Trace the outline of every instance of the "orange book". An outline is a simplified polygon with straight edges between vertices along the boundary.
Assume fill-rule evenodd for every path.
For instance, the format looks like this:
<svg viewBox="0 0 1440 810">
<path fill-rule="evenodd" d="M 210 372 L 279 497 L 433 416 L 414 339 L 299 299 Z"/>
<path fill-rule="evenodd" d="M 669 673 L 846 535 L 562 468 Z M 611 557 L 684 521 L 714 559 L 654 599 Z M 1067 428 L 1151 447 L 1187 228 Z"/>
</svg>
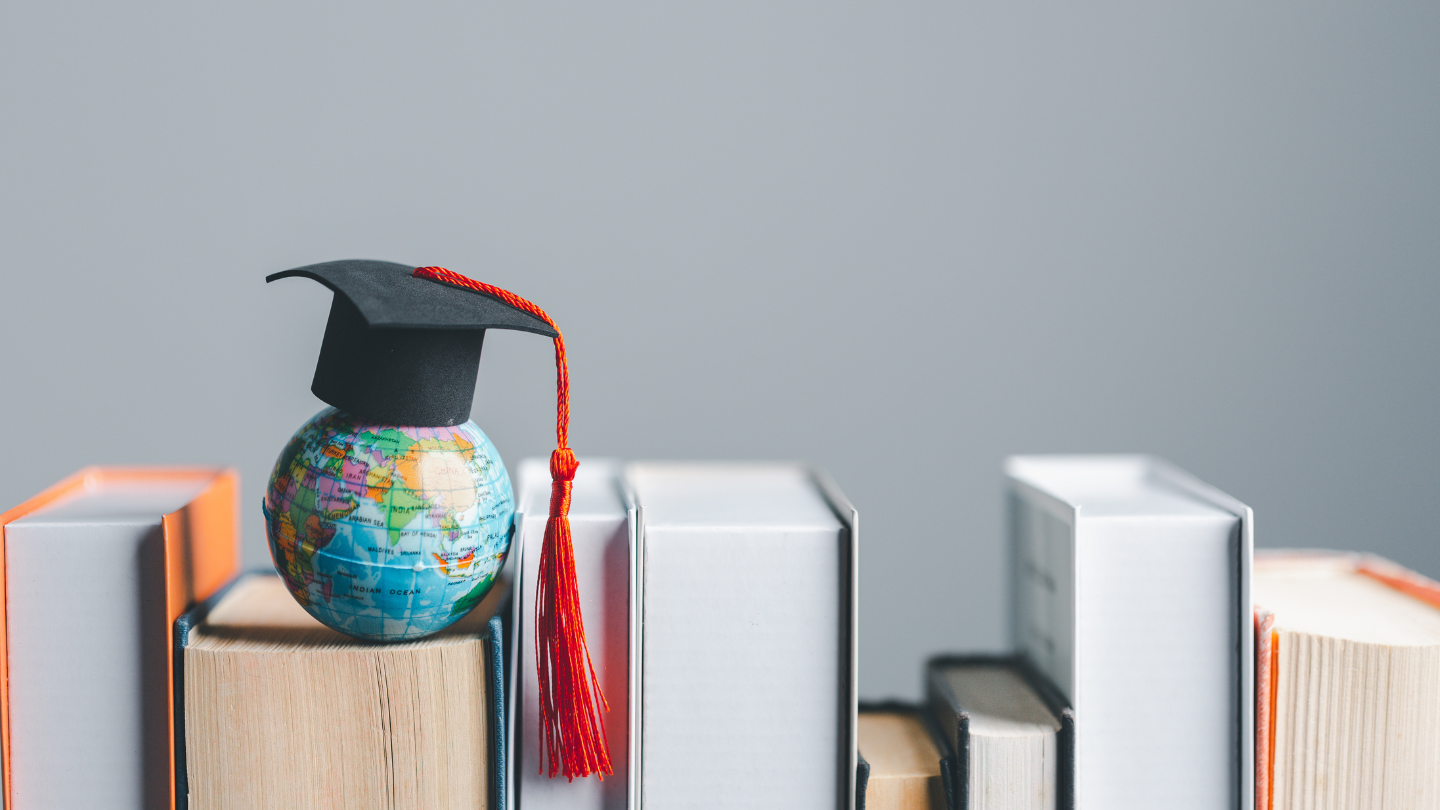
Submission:
<svg viewBox="0 0 1440 810">
<path fill-rule="evenodd" d="M 190 605 L 211 595 L 238 573 L 238 477 L 235 471 L 212 468 L 91 468 L 82 470 L 0 516 L 4 539 L 0 552 L 0 650 L 0 764 L 6 809 L 19 810 L 37 806 L 169 808 L 175 807 L 173 623 Z"/>
<path fill-rule="evenodd" d="M 1255 708 L 1256 810 L 1284 810 L 1314 806 L 1355 808 L 1440 806 L 1440 673 L 1440 584 L 1376 556 L 1341 552 L 1256 552 L 1252 573 L 1256 663 Z"/>
</svg>

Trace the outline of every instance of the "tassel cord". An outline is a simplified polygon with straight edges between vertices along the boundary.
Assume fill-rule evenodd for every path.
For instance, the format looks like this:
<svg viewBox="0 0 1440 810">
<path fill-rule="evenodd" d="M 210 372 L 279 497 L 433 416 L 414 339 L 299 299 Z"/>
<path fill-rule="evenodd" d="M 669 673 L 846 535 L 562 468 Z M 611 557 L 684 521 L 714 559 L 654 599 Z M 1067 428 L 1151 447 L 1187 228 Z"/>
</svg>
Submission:
<svg viewBox="0 0 1440 810">
<path fill-rule="evenodd" d="M 551 457 L 552 493 L 539 566 L 535 617 L 536 639 L 536 663 L 539 689 L 541 774 L 548 768 L 550 778 L 562 773 L 568 780 L 595 774 L 601 779 L 613 772 L 600 711 L 609 712 L 586 642 L 568 514 L 577 462 L 568 446 L 569 410 L 569 375 L 563 336 L 553 320 L 535 304 L 503 289 L 477 281 L 441 267 L 419 267 L 412 276 L 479 292 L 538 318 L 554 329 L 557 399 L 556 448 Z"/>
</svg>

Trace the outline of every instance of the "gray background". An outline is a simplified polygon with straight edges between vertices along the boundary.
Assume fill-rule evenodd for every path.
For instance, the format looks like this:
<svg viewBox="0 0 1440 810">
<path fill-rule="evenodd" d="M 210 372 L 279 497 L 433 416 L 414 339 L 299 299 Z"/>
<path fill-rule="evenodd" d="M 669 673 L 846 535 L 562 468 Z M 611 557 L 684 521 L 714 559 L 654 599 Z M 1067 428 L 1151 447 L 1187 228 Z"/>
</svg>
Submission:
<svg viewBox="0 0 1440 810">
<path fill-rule="evenodd" d="M 441 264 L 531 297 L 554 315 L 569 337 L 574 377 L 574 446 L 583 453 L 632 457 L 805 458 L 827 466 L 863 513 L 862 693 L 916 695 L 920 660 L 931 650 L 997 649 L 1006 644 L 999 465 L 1008 452 L 1143 451 L 1158 453 L 1255 506 L 1260 544 L 1370 549 L 1440 577 L 1440 352 L 1440 47 L 1440 4 L 1303 2 L 1101 3 L 488 3 L 5 4 L 0 12 L 0 246 L 3 250 L 0 501 L 9 506 L 86 463 L 237 464 L 244 478 L 246 563 L 266 562 L 257 504 L 271 464 L 291 432 L 321 406 L 308 392 L 330 293 L 303 280 L 265 286 L 266 272 L 346 256 Z M 532 335 L 491 333 L 474 416 L 510 461 L 549 450 L 553 416 L 551 346 Z"/>
</svg>

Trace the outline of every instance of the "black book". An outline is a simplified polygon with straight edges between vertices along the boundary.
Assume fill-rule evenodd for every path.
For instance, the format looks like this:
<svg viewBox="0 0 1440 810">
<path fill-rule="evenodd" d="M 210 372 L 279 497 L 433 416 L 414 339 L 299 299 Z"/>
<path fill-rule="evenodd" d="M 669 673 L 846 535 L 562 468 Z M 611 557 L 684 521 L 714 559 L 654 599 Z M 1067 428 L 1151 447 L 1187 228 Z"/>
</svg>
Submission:
<svg viewBox="0 0 1440 810">
<path fill-rule="evenodd" d="M 1074 758 L 1074 713 L 1061 696 L 1040 674 L 1018 657 L 984 656 L 937 656 L 926 667 L 926 703 L 937 725 L 945 749 L 942 770 L 952 809 L 984 808 L 988 810 L 1073 810 Z"/>
</svg>

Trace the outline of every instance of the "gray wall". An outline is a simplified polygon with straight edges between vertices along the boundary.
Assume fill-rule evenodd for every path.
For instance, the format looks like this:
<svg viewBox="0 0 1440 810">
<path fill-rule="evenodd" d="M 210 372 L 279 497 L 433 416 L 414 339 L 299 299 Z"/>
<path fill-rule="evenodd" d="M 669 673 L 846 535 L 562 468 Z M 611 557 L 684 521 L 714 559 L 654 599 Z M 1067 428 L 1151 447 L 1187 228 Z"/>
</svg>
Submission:
<svg viewBox="0 0 1440 810">
<path fill-rule="evenodd" d="M 1440 577 L 1440 316 L 1440 4 L 1420 3 L 830 3 L 292 3 L 7 4 L 0 12 L 0 242 L 4 258 L 0 500 L 9 506 L 85 463 L 234 463 L 244 475 L 246 563 L 266 562 L 257 505 L 272 461 L 291 432 L 321 405 L 307 392 L 330 294 L 311 282 L 261 283 L 268 271 L 352 255 L 447 266 L 533 297 L 560 322 L 570 341 L 575 389 L 573 445 L 584 453 L 635 457 L 806 458 L 827 466 L 863 512 L 863 694 L 917 694 L 920 660 L 931 650 L 994 649 L 1005 643 L 1000 461 L 1014 451 L 1154 451 L 1255 506 L 1261 544 L 1370 549 Z M 553 413 L 550 345 L 532 336 L 498 333 L 489 338 L 475 417 L 510 461 L 549 450 Z"/>
</svg>

